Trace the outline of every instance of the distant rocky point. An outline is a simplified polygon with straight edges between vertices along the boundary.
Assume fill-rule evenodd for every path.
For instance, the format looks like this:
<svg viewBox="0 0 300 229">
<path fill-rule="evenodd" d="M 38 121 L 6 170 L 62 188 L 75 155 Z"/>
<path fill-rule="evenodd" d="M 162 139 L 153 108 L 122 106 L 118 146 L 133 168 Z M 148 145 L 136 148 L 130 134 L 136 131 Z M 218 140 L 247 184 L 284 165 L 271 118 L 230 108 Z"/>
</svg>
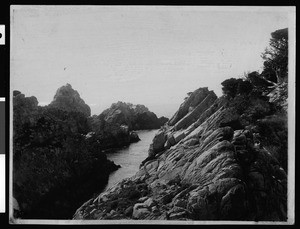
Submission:
<svg viewBox="0 0 300 229">
<path fill-rule="evenodd" d="M 143 105 L 134 105 L 130 103 L 120 102 L 121 101 L 112 104 L 111 107 L 105 110 L 99 115 L 93 115 L 90 119 L 91 126 L 95 134 L 94 135 L 105 147 L 103 148 L 116 148 L 126 146 L 141 139 L 138 136 L 135 132 L 137 130 L 141 130 L 158 129 L 166 123 L 168 119 L 164 117 L 157 118 L 157 116 L 146 107 Z"/>
<path fill-rule="evenodd" d="M 168 119 L 164 117 L 159 118 L 145 106 L 140 104 L 136 105 L 130 103 L 120 102 L 120 101 L 112 104 L 111 107 L 102 112 L 101 115 L 104 116 L 104 120 L 109 124 L 113 124 L 117 123 L 121 125 L 127 125 L 130 130 L 139 130 L 154 129 L 158 129 L 166 123 Z"/>
</svg>

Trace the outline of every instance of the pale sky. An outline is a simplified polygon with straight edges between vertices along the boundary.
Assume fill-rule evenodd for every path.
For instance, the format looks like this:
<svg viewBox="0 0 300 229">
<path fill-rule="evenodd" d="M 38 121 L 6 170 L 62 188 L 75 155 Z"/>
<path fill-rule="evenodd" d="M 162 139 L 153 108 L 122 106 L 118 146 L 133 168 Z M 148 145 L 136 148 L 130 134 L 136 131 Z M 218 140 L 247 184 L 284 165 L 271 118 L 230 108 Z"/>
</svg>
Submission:
<svg viewBox="0 0 300 229">
<path fill-rule="evenodd" d="M 260 55 L 268 45 L 271 32 L 289 26 L 290 20 L 288 8 L 278 7 L 186 7 L 96 6 L 12 6 L 11 11 L 11 90 L 19 90 L 27 96 L 36 96 L 41 106 L 51 102 L 56 91 L 59 87 L 69 83 L 79 92 L 81 97 L 91 108 L 92 114 L 99 114 L 113 103 L 119 101 L 129 102 L 135 104 L 143 104 L 159 116 L 163 115 L 169 117 L 174 114 L 185 97 L 187 93 L 201 87 L 207 87 L 219 96 L 222 94 L 221 87 L 221 82 L 228 78 L 241 76 L 247 71 L 261 71 L 263 61 Z"/>
</svg>

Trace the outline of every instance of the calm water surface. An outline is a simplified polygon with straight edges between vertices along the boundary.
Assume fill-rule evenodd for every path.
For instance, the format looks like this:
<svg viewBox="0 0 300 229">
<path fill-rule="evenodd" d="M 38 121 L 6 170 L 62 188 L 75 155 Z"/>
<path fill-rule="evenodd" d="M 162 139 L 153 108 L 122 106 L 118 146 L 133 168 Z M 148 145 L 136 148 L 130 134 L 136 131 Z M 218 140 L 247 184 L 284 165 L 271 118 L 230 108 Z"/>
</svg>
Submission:
<svg viewBox="0 0 300 229">
<path fill-rule="evenodd" d="M 128 148 L 118 150 L 114 153 L 107 154 L 107 159 L 114 161 L 114 163 L 122 166 L 118 170 L 110 174 L 109 180 L 107 185 L 105 189 L 106 190 L 112 186 L 125 178 L 131 177 L 131 176 L 135 175 L 139 168 L 140 163 L 148 156 L 148 150 L 151 143 L 154 137 L 158 130 L 143 130 L 141 131 L 136 131 L 141 141 L 136 143 L 132 143 Z"/>
</svg>

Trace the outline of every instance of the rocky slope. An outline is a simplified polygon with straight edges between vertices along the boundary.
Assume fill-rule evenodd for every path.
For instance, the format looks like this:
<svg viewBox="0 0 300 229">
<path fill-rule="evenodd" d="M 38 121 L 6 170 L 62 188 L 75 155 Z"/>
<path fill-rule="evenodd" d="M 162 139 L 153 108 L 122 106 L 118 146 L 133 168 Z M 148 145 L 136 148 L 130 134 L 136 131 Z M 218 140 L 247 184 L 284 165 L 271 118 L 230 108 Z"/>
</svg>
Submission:
<svg viewBox="0 0 300 229">
<path fill-rule="evenodd" d="M 286 123 L 287 117 L 284 108 L 276 102 L 274 90 L 266 95 L 250 81 L 252 85 L 249 90 L 236 90 L 233 97 L 225 95 L 219 98 L 206 88 L 200 88 L 189 95 L 175 114 L 165 126 L 160 129 L 154 138 L 149 150 L 149 156 L 145 159 L 136 175 L 122 181 L 96 197 L 89 200 L 78 209 L 74 215 L 73 219 L 116 219 L 173 220 L 230 220 L 283 221 L 287 219 L 287 127 Z"/>
</svg>

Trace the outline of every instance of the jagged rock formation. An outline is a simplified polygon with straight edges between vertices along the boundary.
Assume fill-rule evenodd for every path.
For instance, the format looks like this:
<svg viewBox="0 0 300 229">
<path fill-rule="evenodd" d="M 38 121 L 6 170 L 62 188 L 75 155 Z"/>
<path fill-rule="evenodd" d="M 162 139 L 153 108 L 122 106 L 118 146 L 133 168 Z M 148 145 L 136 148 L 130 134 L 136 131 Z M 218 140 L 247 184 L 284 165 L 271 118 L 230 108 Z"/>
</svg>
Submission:
<svg viewBox="0 0 300 229">
<path fill-rule="evenodd" d="M 49 106 L 54 107 L 68 111 L 78 111 L 83 113 L 87 116 L 91 116 L 91 110 L 90 108 L 84 101 L 76 90 L 74 90 L 70 84 L 66 84 L 66 85 L 61 87 L 57 90 L 53 100 L 50 104 Z"/>
<path fill-rule="evenodd" d="M 200 115 L 210 107 L 217 98 L 217 97 L 213 91 L 208 91 L 208 88 L 199 88 L 188 97 L 180 107 L 173 117 L 170 120 L 168 125 L 173 126 L 167 134 L 166 133 L 165 129 L 161 129 L 155 137 L 152 144 L 150 145 L 149 154 L 150 159 L 158 153 L 164 149 L 169 148 L 177 143 L 195 129 L 198 124 L 194 122 L 197 121 L 199 115 Z M 183 131 L 188 127 L 187 131 Z M 177 131 L 181 129 L 182 131 Z"/>
<path fill-rule="evenodd" d="M 90 119 L 91 127 L 95 133 L 95 137 L 102 143 L 103 148 L 116 148 L 126 146 L 133 142 L 136 142 L 140 140 L 138 136 L 134 131 L 136 130 L 153 129 L 158 129 L 168 121 L 168 119 L 164 117 L 157 118 L 157 116 L 146 107 L 143 105 L 134 105 L 130 103 L 118 102 L 112 104 L 111 107 L 103 111 L 100 115 L 96 116 L 92 116 Z"/>
<path fill-rule="evenodd" d="M 180 107 L 173 117 L 172 117 L 168 123 L 169 125 L 173 126 L 187 114 L 190 112 L 188 111 L 194 110 L 194 108 L 210 94 L 215 96 L 214 92 L 210 91 L 209 92 L 207 87 L 203 88 L 200 88 L 195 91 L 189 95 L 189 97 L 182 103 Z"/>
<path fill-rule="evenodd" d="M 159 129 L 168 119 L 164 117 L 159 118 L 152 112 L 148 108 L 143 105 L 137 104 L 139 105 L 134 105 L 130 103 L 125 103 L 120 101 L 112 104 L 111 107 L 102 112 L 101 114 L 107 125 L 111 125 L 115 124 L 128 126 L 129 130 L 136 130 L 155 129 Z"/>
<path fill-rule="evenodd" d="M 74 219 L 130 219 L 175 220 L 228 220 L 283 221 L 287 219 L 287 177 L 285 164 L 287 155 L 286 143 L 287 137 L 286 114 L 277 109 L 272 98 L 264 96 L 256 91 L 246 94 L 237 94 L 233 99 L 225 96 L 217 98 L 214 93 L 206 88 L 201 88 L 192 92 L 166 126 L 160 129 L 154 138 L 149 150 L 149 156 L 142 164 L 136 175 L 120 182 L 95 198 L 90 199 L 78 209 L 74 215 Z"/>
<path fill-rule="evenodd" d="M 52 106 L 38 107 L 38 101 L 34 96 L 28 97 L 18 91 L 14 91 L 13 95 L 13 192 L 14 202 L 19 203 L 14 208 L 14 217 L 18 218 L 33 219 L 64 219 L 71 218 L 73 213 L 87 198 L 100 191 L 104 188 L 108 181 L 109 174 L 120 167 L 107 159 L 106 155 L 99 150 L 99 143 L 92 138 L 88 138 L 88 134 L 91 130 L 88 124 L 88 120 L 84 112 L 62 109 Z"/>
</svg>

